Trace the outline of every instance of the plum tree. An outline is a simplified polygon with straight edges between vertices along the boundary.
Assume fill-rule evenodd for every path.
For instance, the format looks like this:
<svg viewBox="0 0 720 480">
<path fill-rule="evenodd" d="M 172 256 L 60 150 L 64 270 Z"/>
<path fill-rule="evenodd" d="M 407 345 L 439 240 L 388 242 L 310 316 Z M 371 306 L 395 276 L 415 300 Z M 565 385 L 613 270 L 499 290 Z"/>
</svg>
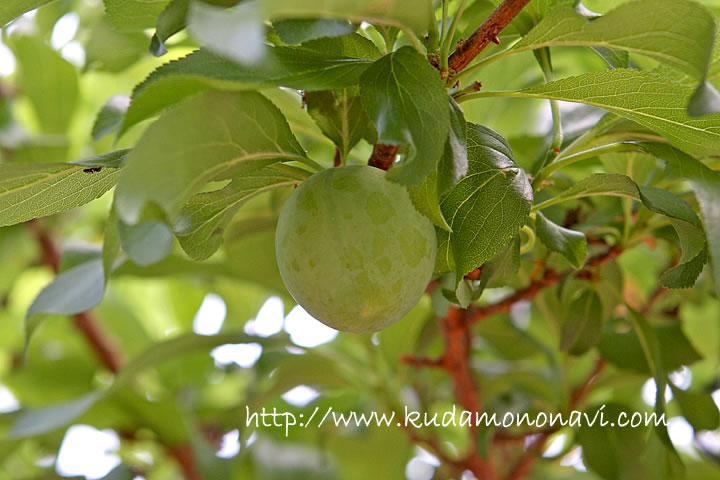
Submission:
<svg viewBox="0 0 720 480">
<path fill-rule="evenodd" d="M 432 223 L 415 209 L 405 188 L 386 179 L 384 171 L 368 166 L 347 166 L 325 170 L 313 175 L 293 192 L 281 211 L 276 234 L 276 246 L 279 271 L 290 293 L 310 314 L 332 328 L 357 333 L 368 333 L 386 328 L 404 316 L 419 300 L 432 276 L 436 251 L 436 236 Z"/>
</svg>

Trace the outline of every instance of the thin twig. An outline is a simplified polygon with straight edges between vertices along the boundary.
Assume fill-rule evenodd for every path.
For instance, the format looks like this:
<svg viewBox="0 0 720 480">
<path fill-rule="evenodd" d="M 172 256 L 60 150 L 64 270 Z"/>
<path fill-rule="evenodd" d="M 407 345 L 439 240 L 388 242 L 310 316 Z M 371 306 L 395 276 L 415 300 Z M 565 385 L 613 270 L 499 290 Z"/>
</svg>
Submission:
<svg viewBox="0 0 720 480">
<path fill-rule="evenodd" d="M 465 68 L 484 48 L 492 42 L 498 43 L 498 35 L 529 2 L 531 0 L 505 0 L 488 18 L 470 37 L 460 43 L 449 59 L 449 69 L 459 72 Z"/>
</svg>

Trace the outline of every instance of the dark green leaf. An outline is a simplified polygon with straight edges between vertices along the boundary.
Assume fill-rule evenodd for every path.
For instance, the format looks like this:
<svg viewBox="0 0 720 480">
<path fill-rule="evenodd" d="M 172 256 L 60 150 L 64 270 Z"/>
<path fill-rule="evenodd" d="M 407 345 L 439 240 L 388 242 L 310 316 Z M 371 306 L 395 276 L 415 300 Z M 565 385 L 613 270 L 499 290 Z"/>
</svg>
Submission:
<svg viewBox="0 0 720 480">
<path fill-rule="evenodd" d="M 263 62 L 249 66 L 242 66 L 204 50 L 200 50 L 180 59 L 161 66 L 134 89 L 131 102 L 120 133 L 127 131 L 129 127 L 156 114 L 162 110 L 190 95 L 210 89 L 243 90 L 272 86 L 283 86 L 311 91 L 345 87 L 356 83 L 371 62 L 364 59 L 324 54 L 300 47 L 269 47 Z"/>
<path fill-rule="evenodd" d="M 442 154 L 449 128 L 450 120 L 445 89 L 437 71 L 430 66 L 426 59 L 410 47 L 404 47 L 376 61 L 361 77 L 361 96 L 366 110 L 377 130 L 379 143 L 407 146 L 407 151 L 403 160 L 389 171 L 388 178 L 406 185 L 417 185 L 436 168 Z"/>
<path fill-rule="evenodd" d="M 560 344 L 561 349 L 575 355 L 582 355 L 595 345 L 599 340 L 601 335 L 603 319 L 603 310 L 600 298 L 594 290 L 584 290 L 571 303 L 566 313 L 562 329 L 562 336 Z"/>
<path fill-rule="evenodd" d="M 517 166 L 510 148 L 505 139 L 496 132 L 480 125 L 467 124 L 467 148 L 469 163 L 468 172 L 441 202 L 441 209 L 452 229 L 452 233 L 439 233 L 438 261 L 455 270 L 462 277 L 492 257 L 508 244 L 524 224 L 533 198 L 532 191 L 526 173 Z"/>
<path fill-rule="evenodd" d="M 351 24 L 346 21 L 319 18 L 315 19 L 290 19 L 273 22 L 273 28 L 281 40 L 285 43 L 290 45 L 294 45 L 319 38 L 326 37 L 333 37 L 345 35 L 352 33 L 357 29 L 356 25 Z"/>
<path fill-rule="evenodd" d="M 445 194 L 461 180 L 468 172 L 467 135 L 467 123 L 465 120 L 463 111 L 453 98 L 449 98 L 450 108 L 450 126 L 448 138 L 446 145 L 438 167 L 438 189 L 441 196 Z"/>
<path fill-rule="evenodd" d="M 664 160 L 668 167 L 667 173 L 672 177 L 685 179 L 689 181 L 700 206 L 705 228 L 715 285 L 716 292 L 720 292 L 720 240 L 720 215 L 717 206 L 720 201 L 720 174 L 711 170 L 694 158 L 682 152 L 667 145 L 659 144 L 644 144 L 643 147 L 656 156 Z"/>
<path fill-rule="evenodd" d="M 665 414 L 665 392 L 667 384 L 667 372 L 664 362 L 663 356 L 659 339 L 656 335 L 656 331 L 652 328 L 644 316 L 628 307 L 628 315 L 656 385 L 655 412 L 659 416 Z M 669 449 L 674 450 L 673 444 L 668 434 L 666 425 L 662 424 L 654 426 L 661 439 Z"/>
<path fill-rule="evenodd" d="M 646 375 L 652 375 L 651 371 L 637 335 L 635 332 L 621 333 L 605 332 L 600 341 L 599 348 L 603 357 L 619 368 Z M 689 365 L 702 358 L 683 333 L 680 323 L 662 326 L 657 326 L 653 328 L 658 341 L 663 364 L 666 371 L 673 371 L 684 365 Z"/>
<path fill-rule="evenodd" d="M 697 433 L 702 430 L 715 430 L 720 427 L 720 413 L 711 395 L 707 393 L 695 393 L 682 390 L 673 386 L 673 397 L 678 403 L 683 415 Z"/>
<path fill-rule="evenodd" d="M 606 480 L 619 480 L 627 472 L 633 472 L 633 475 L 641 475 L 644 469 L 641 462 L 643 454 L 646 448 L 646 430 L 642 428 L 623 427 L 610 425 L 618 420 L 622 412 L 630 419 L 634 412 L 619 404 L 605 404 L 604 408 L 592 407 L 582 413 L 591 419 L 597 418 L 593 426 L 584 421 L 578 432 L 578 440 L 582 448 L 584 464 L 590 469 Z M 601 425 L 601 418 L 608 422 L 605 426 Z M 646 476 L 637 478 L 650 478 Z"/>
<path fill-rule="evenodd" d="M 172 110 L 151 126 L 131 152 L 115 193 L 115 200 L 120 218 L 128 224 L 138 223 L 147 205 L 152 203 L 165 213 L 169 222 L 174 223 L 183 205 L 208 181 L 229 178 L 241 170 L 249 171 L 283 160 L 305 160 L 305 153 L 292 134 L 283 116 L 275 106 L 259 93 L 207 92 L 196 96 Z M 197 118 L 205 119 L 198 123 Z"/>
<path fill-rule="evenodd" d="M 172 0 L 163 11 L 162 11 L 157 20 L 156 30 L 152 37 L 149 49 L 152 54 L 156 56 L 164 55 L 167 51 L 165 43 L 171 36 L 185 28 L 187 12 L 189 8 L 190 0 Z"/>
<path fill-rule="evenodd" d="M 536 232 L 539 239 L 548 249 L 559 253 L 566 257 L 570 263 L 574 268 L 579 269 L 585 264 L 587 253 L 587 240 L 584 234 L 581 232 L 565 228 L 558 225 L 547 219 L 542 213 L 538 212 L 535 220 Z"/>
<path fill-rule="evenodd" d="M 123 122 L 124 116 L 130 103 L 130 98 L 126 95 L 117 95 L 110 98 L 106 104 L 102 107 L 95 120 L 91 133 L 93 140 L 97 141 L 104 136 L 118 128 Z"/>
</svg>

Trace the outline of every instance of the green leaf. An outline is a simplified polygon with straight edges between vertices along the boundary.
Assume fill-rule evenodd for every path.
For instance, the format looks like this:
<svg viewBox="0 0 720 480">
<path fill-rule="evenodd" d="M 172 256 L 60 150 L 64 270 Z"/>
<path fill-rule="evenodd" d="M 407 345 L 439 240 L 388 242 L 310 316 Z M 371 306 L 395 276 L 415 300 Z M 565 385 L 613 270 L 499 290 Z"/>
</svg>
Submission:
<svg viewBox="0 0 720 480">
<path fill-rule="evenodd" d="M 599 347 L 602 356 L 611 363 L 622 369 L 645 375 L 651 375 L 652 373 L 636 332 L 619 333 L 613 332 L 605 332 L 600 340 Z M 669 324 L 671 325 L 655 326 L 653 329 L 657 338 L 664 368 L 668 371 L 673 371 L 684 365 L 689 365 L 702 358 L 684 334 L 680 324 Z"/>
<path fill-rule="evenodd" d="M 41 322 L 46 318 L 44 314 L 72 315 L 88 311 L 98 305 L 104 296 L 105 286 L 103 264 L 102 259 L 98 258 L 81 264 L 61 273 L 39 293 L 27 311 L 25 324 L 26 338 L 26 345 Z"/>
<path fill-rule="evenodd" d="M 134 225 L 129 225 L 122 221 L 118 221 L 117 225 L 118 237 L 123 250 L 133 262 L 141 266 L 151 265 L 158 262 L 166 257 L 170 253 L 173 243 L 172 233 L 167 225 L 161 221 L 157 220 L 146 220 Z"/>
<path fill-rule="evenodd" d="M 656 73 L 625 69 L 615 69 L 606 71 L 586 73 L 518 91 L 500 92 L 482 92 L 466 95 L 462 100 L 487 96 L 532 97 L 582 103 L 601 108 L 636 122 L 654 131 L 668 139 L 674 146 L 691 154 L 712 155 L 720 149 L 720 114 L 709 115 L 699 118 L 690 118 L 686 110 L 694 89 L 685 85 L 675 83 Z"/>
<path fill-rule="evenodd" d="M 686 179 L 690 182 L 693 191 L 699 203 L 704 223 L 715 284 L 715 289 L 720 295 L 720 213 L 716 207 L 720 202 L 720 174 L 708 168 L 696 159 L 667 145 L 659 144 L 643 144 L 643 148 L 665 161 L 668 167 L 667 172 L 671 177 Z"/>
<path fill-rule="evenodd" d="M 455 100 L 449 97 L 450 111 L 450 126 L 449 133 L 445 148 L 438 167 L 438 189 L 440 195 L 444 195 L 453 187 L 467 174 L 468 168 L 467 139 L 467 124 L 462 110 Z"/>
<path fill-rule="evenodd" d="M 363 138 L 371 138 L 375 135 L 373 127 L 363 108 L 362 101 L 358 87 L 354 86 L 338 89 L 313 92 L 307 92 L 305 97 L 308 112 L 321 130 L 337 146 L 344 161 L 352 148 Z"/>
<path fill-rule="evenodd" d="M 153 28 L 158 17 L 171 0 L 104 0 L 105 8 L 106 13 L 115 27 L 120 31 L 139 31 L 146 28 Z"/>
<path fill-rule="evenodd" d="M 0 27 L 2 27 L 12 20 L 18 17 L 24 13 L 51 2 L 52 0 L 3 0 L 2 4 L 0 4 Z"/>
<path fill-rule="evenodd" d="M 582 449 L 584 464 L 591 470 L 606 480 L 616 480 L 624 477 L 626 471 L 639 475 L 644 469 L 641 462 L 646 446 L 647 431 L 643 428 L 633 428 L 629 425 L 624 427 L 610 425 L 618 420 L 622 412 L 626 415 L 626 419 L 631 418 L 634 412 L 619 404 L 612 403 L 597 407 L 592 407 L 583 412 L 590 420 L 596 419 L 593 425 L 583 421 L 577 433 L 578 441 Z M 601 425 L 601 418 L 608 422 L 605 426 Z"/>
<path fill-rule="evenodd" d="M 720 413 L 711 395 L 707 393 L 698 393 L 688 392 L 680 389 L 671 384 L 673 393 L 673 398 L 678 404 L 683 415 L 694 429 L 696 433 L 702 430 L 715 430 L 720 427 Z"/>
<path fill-rule="evenodd" d="M 215 191 L 194 195 L 181 211 L 175 226 L 175 233 L 182 247 L 189 256 L 195 260 L 204 260 L 213 254 L 222 244 L 224 231 L 239 208 L 247 201 L 257 195 L 278 187 L 297 185 L 308 175 L 302 171 L 280 170 L 270 166 L 248 174 L 234 178 L 229 185 Z"/>
<path fill-rule="evenodd" d="M 279 38 L 285 43 L 289 45 L 296 45 L 307 41 L 325 37 L 335 37 L 349 34 L 357 30 L 357 26 L 344 21 L 331 19 L 315 18 L 309 19 L 292 19 L 273 22 L 273 27 Z"/>
<path fill-rule="evenodd" d="M 535 221 L 536 232 L 539 239 L 548 249 L 559 253 L 568 259 L 570 263 L 574 268 L 579 269 L 585 264 L 587 253 L 587 240 L 584 233 L 577 231 L 565 228 L 554 223 L 538 212 Z"/>
<path fill-rule="evenodd" d="M 160 208 L 173 224 L 183 205 L 209 181 L 226 179 L 241 171 L 249 171 L 283 160 L 305 160 L 304 151 L 292 134 L 283 116 L 275 106 L 257 92 L 205 92 L 190 99 L 163 116 L 148 129 L 131 153 L 115 193 L 115 200 L 120 218 L 131 225 L 137 223 L 146 207 L 151 203 Z"/>
<path fill-rule="evenodd" d="M 516 236 L 508 246 L 485 263 L 481 272 L 479 292 L 487 288 L 495 288 L 509 285 L 515 279 L 520 268 L 520 236 Z"/>
<path fill-rule="evenodd" d="M 101 109 L 97 116 L 93 125 L 91 134 L 94 141 L 96 141 L 111 132 L 115 130 L 122 124 L 125 114 L 130 103 L 130 98 L 126 95 L 115 95 L 109 99 Z"/>
<path fill-rule="evenodd" d="M 120 160 L 127 156 L 129 150 L 120 150 L 74 163 L 60 163 L 36 164 L 8 163 L 0 164 L 0 226 L 10 225 L 65 211 L 94 200 L 114 186 L 118 176 L 118 170 L 110 165 L 117 167 Z"/>
<path fill-rule="evenodd" d="M 466 131 L 467 125 L 462 111 L 453 99 L 449 96 L 450 110 L 450 127 L 445 147 L 437 167 L 419 185 L 411 186 L 408 190 L 412 201 L 417 209 L 432 221 L 435 226 L 447 231 L 452 231 L 440 209 L 440 198 L 458 183 L 459 179 L 467 174 L 468 166 Z"/>
<path fill-rule="evenodd" d="M 676 266 L 663 273 L 660 279 L 660 284 L 668 288 L 689 288 L 693 286 L 707 261 L 707 253 L 705 235 L 700 220 L 690 206 L 681 198 L 675 194 L 659 188 L 641 186 L 637 188 L 644 205 L 652 211 L 668 216 L 679 238 L 682 250 L 682 255 Z"/>
<path fill-rule="evenodd" d="M 503 137 L 489 128 L 474 124 L 467 124 L 468 172 L 441 202 L 441 209 L 452 229 L 452 233 L 440 233 L 438 237 L 439 244 L 438 255 L 447 266 L 454 269 L 460 278 L 489 259 L 501 250 L 518 234 L 519 230 L 525 223 L 533 198 L 532 191 L 526 173 L 516 165 L 511 149 Z"/>
<path fill-rule="evenodd" d="M 660 284 L 666 288 L 679 289 L 689 288 L 693 286 L 701 273 L 707 261 L 707 250 L 703 248 L 696 256 L 689 259 L 681 258 L 681 263 L 665 271 L 660 278 Z M 687 256 L 683 252 L 683 257 Z"/>
<path fill-rule="evenodd" d="M 354 0 L 307 0 L 300 2 L 284 0 L 263 0 L 262 5 L 264 17 L 272 20 L 294 18 L 327 18 L 346 19 L 354 22 L 369 21 L 374 23 L 409 27 L 419 34 L 424 34 L 433 19 L 432 4 L 431 0 L 385 0 L 381 2 L 358 2 Z"/>
<path fill-rule="evenodd" d="M 560 349 L 574 355 L 582 355 L 599 342 L 601 334 L 603 321 L 603 307 L 599 296 L 595 291 L 585 289 L 570 304 L 564 318 L 561 336 Z"/>
<path fill-rule="evenodd" d="M 249 66 L 242 66 L 204 50 L 198 50 L 185 57 L 161 66 L 134 89 L 131 103 L 121 129 L 121 134 L 137 123 L 146 119 L 186 97 L 209 89 L 246 90 L 272 86 L 283 86 L 311 91 L 345 87 L 357 83 L 360 76 L 370 64 L 369 60 L 333 54 L 324 54 L 301 47 L 269 47 L 263 62 Z"/>
<path fill-rule="evenodd" d="M 21 35 L 14 36 L 11 43 L 18 63 L 23 94 L 27 96 L 33 108 L 37 120 L 44 133 L 50 133 L 61 134 L 67 131 L 74 113 L 78 97 L 78 82 L 75 67 L 68 62 L 57 52 L 43 42 L 40 38 Z"/>
<path fill-rule="evenodd" d="M 76 399 L 44 408 L 33 410 L 23 411 L 15 423 L 10 433 L 10 437 L 15 439 L 31 437 L 60 428 L 68 424 L 86 412 L 102 395 L 98 392 L 93 392 Z"/>
<path fill-rule="evenodd" d="M 424 215 L 436 226 L 446 231 L 452 231 L 443 215 L 440 206 L 440 195 L 438 185 L 438 172 L 434 169 L 419 185 L 415 185 L 408 188 L 408 192 L 415 208 Z"/>
<path fill-rule="evenodd" d="M 579 14 L 572 8 L 559 8 L 551 10 L 525 37 L 511 48 L 516 52 L 555 46 L 582 46 L 618 49 L 645 55 L 684 71 L 698 80 L 705 78 L 715 33 L 715 22 L 710 12 L 693 2 L 681 0 L 640 0 L 624 4 L 600 17 L 589 19 Z"/>
<path fill-rule="evenodd" d="M 186 19 L 190 3 L 190 0 L 171 0 L 167 7 L 162 11 L 157 20 L 156 30 L 152 37 L 149 49 L 152 54 L 156 56 L 164 55 L 167 51 L 165 43 L 171 36 L 185 28 L 186 24 Z"/>
<path fill-rule="evenodd" d="M 132 32 L 118 32 L 107 18 L 103 18 L 92 29 L 85 45 L 86 59 L 86 69 L 104 71 L 116 73 L 125 70 L 147 52 L 147 37 L 142 31 Z"/>
<path fill-rule="evenodd" d="M 361 96 L 366 110 L 377 130 L 379 143 L 408 146 L 405 158 L 388 172 L 388 178 L 406 185 L 417 185 L 436 167 L 441 157 L 449 129 L 450 121 L 445 88 L 436 70 L 428 63 L 426 59 L 410 47 L 404 47 L 376 61 L 361 77 Z"/>
<path fill-rule="evenodd" d="M 138 405 L 139 397 L 124 389 L 143 371 L 180 356 L 196 351 L 208 350 L 224 344 L 257 343 L 270 350 L 283 348 L 290 343 L 285 335 L 276 335 L 271 338 L 254 337 L 243 332 L 229 332 L 216 335 L 185 334 L 153 344 L 127 364 L 115 378 L 112 384 L 107 388 L 95 391 L 71 401 L 65 402 L 40 409 L 27 411 L 20 415 L 11 432 L 12 438 L 22 438 L 46 433 L 62 427 L 72 422 L 91 408 L 94 404 L 110 395 L 117 393 L 121 399 Z M 178 430 L 175 428 L 164 428 L 168 430 Z M 156 404 L 157 408 L 162 404 Z"/>
<path fill-rule="evenodd" d="M 665 413 L 665 392 L 667 384 L 667 373 L 659 340 L 654 330 L 644 316 L 628 307 L 628 315 L 645 357 L 647 363 L 656 385 L 656 394 L 654 411 L 660 416 Z M 669 449 L 674 450 L 674 446 L 667 432 L 667 427 L 661 423 L 654 427 L 663 442 Z"/>
<path fill-rule="evenodd" d="M 242 64 L 253 64 L 262 60 L 266 51 L 264 26 L 261 18 L 260 9 L 257 1 L 242 2 L 235 6 L 228 9 L 207 4 L 201 1 L 193 1 L 190 6 L 187 16 L 188 28 L 191 34 L 211 51 L 221 56 Z"/>
</svg>

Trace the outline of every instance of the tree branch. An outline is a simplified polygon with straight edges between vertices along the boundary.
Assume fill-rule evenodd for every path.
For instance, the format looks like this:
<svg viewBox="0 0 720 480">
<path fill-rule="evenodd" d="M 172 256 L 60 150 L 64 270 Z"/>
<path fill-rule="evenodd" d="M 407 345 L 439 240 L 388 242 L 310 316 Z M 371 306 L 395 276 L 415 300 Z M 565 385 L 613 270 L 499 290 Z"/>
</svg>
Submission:
<svg viewBox="0 0 720 480">
<path fill-rule="evenodd" d="M 553 270 L 546 270 L 541 278 L 531 283 L 528 287 L 517 291 L 512 295 L 497 303 L 482 307 L 476 307 L 468 310 L 468 319 L 469 323 L 476 323 L 490 316 L 501 313 L 507 313 L 513 304 L 523 300 L 531 300 L 544 289 L 559 283 L 565 276 L 574 272 L 570 271 L 562 272 L 557 272 Z M 607 251 L 589 259 L 584 269 L 577 273 L 581 275 L 589 273 L 589 269 L 600 266 L 613 260 L 623 251 L 619 246 L 613 246 Z"/>
<path fill-rule="evenodd" d="M 399 146 L 383 144 L 378 143 L 374 145 L 372 154 L 368 162 L 369 165 L 383 170 L 388 170 L 393 166 Z"/>
<path fill-rule="evenodd" d="M 531 0 L 505 0 L 488 18 L 469 38 L 459 43 L 456 49 L 449 58 L 449 67 L 457 73 L 463 70 L 490 42 L 499 43 L 497 36 L 528 3 Z"/>
</svg>

